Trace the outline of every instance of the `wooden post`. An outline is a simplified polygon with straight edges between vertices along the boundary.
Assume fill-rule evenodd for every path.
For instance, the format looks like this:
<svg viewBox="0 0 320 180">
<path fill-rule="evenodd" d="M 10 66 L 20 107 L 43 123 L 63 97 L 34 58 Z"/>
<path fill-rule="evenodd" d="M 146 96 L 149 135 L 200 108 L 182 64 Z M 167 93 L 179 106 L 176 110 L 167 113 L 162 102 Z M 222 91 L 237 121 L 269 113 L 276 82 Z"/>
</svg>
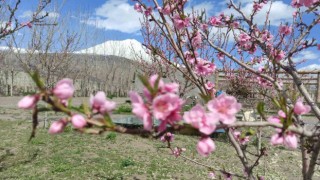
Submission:
<svg viewBox="0 0 320 180">
<path fill-rule="evenodd" d="M 317 81 L 317 87 L 316 102 L 319 103 L 320 103 L 320 72 L 318 72 Z"/>
</svg>

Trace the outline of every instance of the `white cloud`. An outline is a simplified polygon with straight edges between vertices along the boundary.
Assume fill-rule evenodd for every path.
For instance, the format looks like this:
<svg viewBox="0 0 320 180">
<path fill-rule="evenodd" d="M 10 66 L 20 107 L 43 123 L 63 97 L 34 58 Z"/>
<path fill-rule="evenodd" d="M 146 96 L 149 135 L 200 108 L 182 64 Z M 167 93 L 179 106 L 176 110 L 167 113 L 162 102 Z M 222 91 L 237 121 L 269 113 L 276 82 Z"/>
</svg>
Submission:
<svg viewBox="0 0 320 180">
<path fill-rule="evenodd" d="M 293 12 L 296 10 L 289 5 L 290 4 L 285 4 L 284 2 L 280 1 L 274 1 L 271 6 L 269 17 L 270 24 L 275 26 L 279 26 L 281 22 L 286 22 L 291 21 Z M 271 2 L 269 1 L 268 3 L 263 6 L 263 7 L 255 16 L 254 22 L 258 24 L 259 25 L 264 25 L 266 18 L 267 13 L 269 10 Z M 241 9 L 244 13 L 244 14 L 248 16 L 252 12 L 253 8 L 253 3 L 245 3 L 249 1 L 244 0 L 246 1 L 240 1 L 244 4 L 241 5 L 243 5 Z M 226 9 L 222 11 L 226 14 L 231 14 L 231 13 L 237 16 L 239 16 L 239 14 L 232 9 Z"/>
<path fill-rule="evenodd" d="M 46 13 L 48 13 L 48 17 L 46 18 L 53 18 L 51 19 L 59 18 L 60 14 L 56 12 L 52 12 L 42 11 L 38 14 L 38 18 L 39 17 L 46 15 Z M 25 11 L 18 17 L 23 18 L 32 18 L 33 14 L 33 12 L 29 10 L 27 11 Z"/>
<path fill-rule="evenodd" d="M 306 66 L 299 69 L 299 71 L 309 71 L 320 70 L 320 64 L 312 64 L 307 66 Z"/>
<path fill-rule="evenodd" d="M 313 52 L 314 51 L 309 51 L 308 50 L 300 52 L 298 56 L 293 58 L 293 60 L 294 62 L 298 62 L 312 60 L 319 58 L 319 55 Z"/>
<path fill-rule="evenodd" d="M 128 0 L 109 0 L 100 7 L 95 10 L 95 16 L 90 18 L 86 21 L 84 23 L 95 26 L 95 27 L 107 30 L 115 30 L 127 33 L 134 33 L 140 30 L 140 23 L 139 19 L 142 18 L 142 15 L 138 13 L 134 10 L 133 6 L 128 3 Z"/>
<path fill-rule="evenodd" d="M 185 12 L 191 14 L 192 12 L 192 8 L 195 11 L 200 11 L 205 10 L 206 12 L 209 16 L 213 14 L 213 12 L 215 5 L 212 1 L 205 1 L 198 4 L 194 5 L 192 3 L 188 4 L 189 5 L 185 8 Z"/>
</svg>

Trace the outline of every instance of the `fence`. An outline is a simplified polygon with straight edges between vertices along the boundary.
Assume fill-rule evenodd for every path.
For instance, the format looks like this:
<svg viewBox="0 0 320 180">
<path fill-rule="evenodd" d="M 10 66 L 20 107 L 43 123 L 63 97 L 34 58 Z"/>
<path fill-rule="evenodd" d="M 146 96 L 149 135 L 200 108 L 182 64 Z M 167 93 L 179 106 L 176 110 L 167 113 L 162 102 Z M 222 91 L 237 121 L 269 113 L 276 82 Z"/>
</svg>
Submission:
<svg viewBox="0 0 320 180">
<path fill-rule="evenodd" d="M 313 99 L 316 103 L 320 103 L 320 71 L 299 71 L 298 74 L 300 75 L 302 82 L 305 86 Z M 226 72 L 222 71 L 218 71 L 215 75 L 215 79 L 216 85 L 220 88 L 218 89 L 226 90 L 230 83 L 229 77 L 228 79 L 227 76 Z M 289 75 L 284 72 L 280 72 L 278 76 L 282 81 L 284 85 L 285 86 L 289 87 L 294 91 L 298 91 L 296 86 L 294 85 L 293 80 Z M 257 94 L 252 93 L 248 95 L 248 98 L 255 99 L 259 98 Z"/>
</svg>

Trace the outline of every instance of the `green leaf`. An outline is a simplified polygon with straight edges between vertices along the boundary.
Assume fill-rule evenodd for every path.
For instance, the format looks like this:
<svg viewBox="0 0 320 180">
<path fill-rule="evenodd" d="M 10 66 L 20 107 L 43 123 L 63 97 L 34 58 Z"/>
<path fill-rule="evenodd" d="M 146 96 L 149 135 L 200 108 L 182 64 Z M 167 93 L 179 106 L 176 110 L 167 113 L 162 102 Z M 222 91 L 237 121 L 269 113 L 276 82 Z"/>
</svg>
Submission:
<svg viewBox="0 0 320 180">
<path fill-rule="evenodd" d="M 278 100 L 274 98 L 272 98 L 273 103 L 279 108 L 281 108 L 281 106 Z"/>
<path fill-rule="evenodd" d="M 211 96 L 210 95 L 206 95 L 202 93 L 199 93 L 199 95 L 205 102 L 206 103 L 211 100 Z"/>
<path fill-rule="evenodd" d="M 31 77 L 36 84 L 39 89 L 41 90 L 45 90 L 45 86 L 39 75 L 38 71 L 36 71 L 30 74 L 31 76 Z"/>
<path fill-rule="evenodd" d="M 84 114 L 90 114 L 91 113 L 89 107 L 87 103 L 83 102 L 82 105 L 83 110 Z"/>
<path fill-rule="evenodd" d="M 111 119 L 112 118 L 108 115 L 110 114 L 106 114 L 104 117 L 105 121 L 105 125 L 110 128 L 116 127 L 115 126 L 115 125 Z"/>
<path fill-rule="evenodd" d="M 153 92 L 153 89 L 150 84 L 147 77 L 142 75 L 138 75 L 138 77 L 142 83 L 148 90 L 149 92 Z"/>
<path fill-rule="evenodd" d="M 152 96 L 155 96 L 158 91 L 159 82 L 161 77 L 159 75 L 155 82 L 154 86 L 153 91 L 150 92 L 152 92 Z"/>
<path fill-rule="evenodd" d="M 257 110 L 260 115 L 263 115 L 264 113 L 265 107 L 265 103 L 263 102 L 259 102 L 257 106 Z"/>
</svg>

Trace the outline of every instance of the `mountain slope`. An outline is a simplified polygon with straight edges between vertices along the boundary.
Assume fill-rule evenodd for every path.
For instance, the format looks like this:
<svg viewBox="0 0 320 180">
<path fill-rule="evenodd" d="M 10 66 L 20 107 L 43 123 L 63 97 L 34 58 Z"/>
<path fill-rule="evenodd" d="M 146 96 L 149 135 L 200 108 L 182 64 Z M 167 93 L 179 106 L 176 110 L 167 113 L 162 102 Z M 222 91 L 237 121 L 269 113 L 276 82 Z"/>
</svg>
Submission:
<svg viewBox="0 0 320 180">
<path fill-rule="evenodd" d="M 96 45 L 92 47 L 75 52 L 75 53 L 82 54 L 87 54 L 108 55 L 112 55 L 127 58 L 127 59 L 138 60 L 142 59 L 148 61 L 149 61 L 150 57 L 149 56 L 146 52 L 144 47 L 143 47 L 141 43 L 136 40 L 132 39 L 126 39 L 128 40 L 118 41 L 107 41 L 103 43 Z"/>
</svg>

